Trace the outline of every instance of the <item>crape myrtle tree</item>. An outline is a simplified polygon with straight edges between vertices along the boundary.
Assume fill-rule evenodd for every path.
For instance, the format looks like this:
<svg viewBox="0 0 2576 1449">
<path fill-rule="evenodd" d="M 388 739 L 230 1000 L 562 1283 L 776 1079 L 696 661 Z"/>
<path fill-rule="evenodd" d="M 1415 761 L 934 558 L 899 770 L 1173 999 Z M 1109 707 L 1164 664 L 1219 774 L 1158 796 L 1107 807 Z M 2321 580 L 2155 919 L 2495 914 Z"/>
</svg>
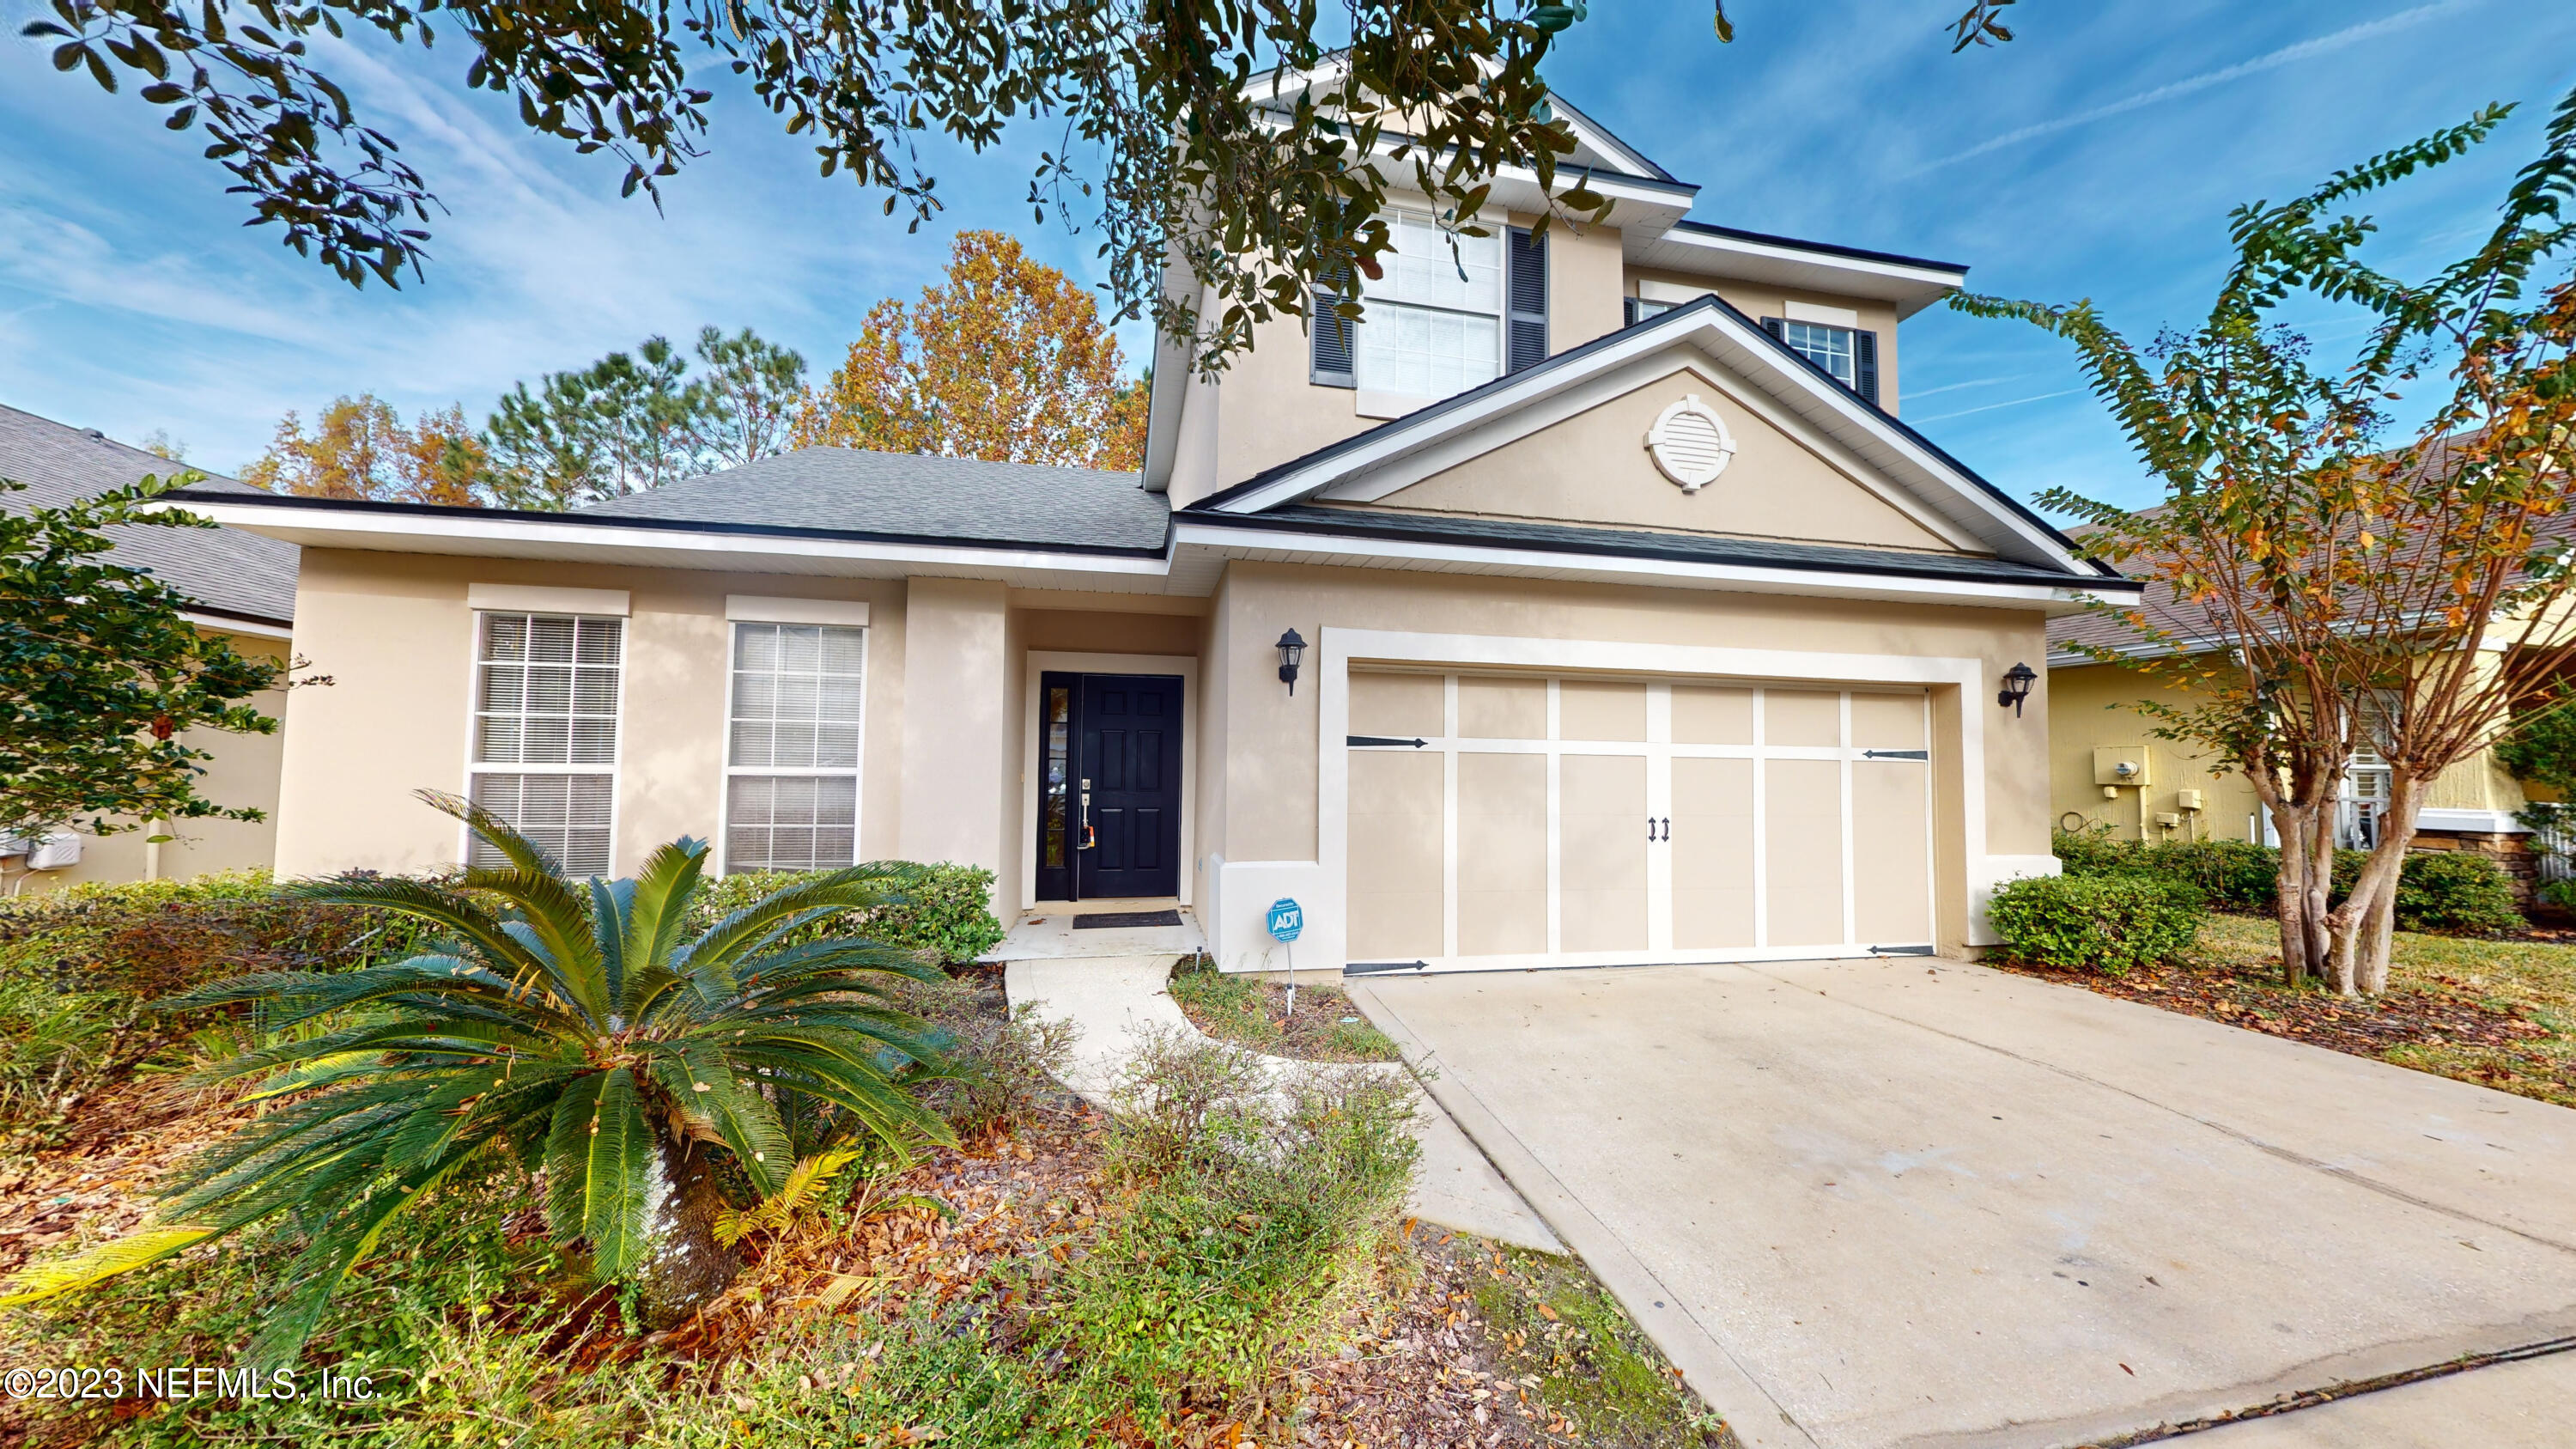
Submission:
<svg viewBox="0 0 2576 1449">
<path fill-rule="evenodd" d="M 2200 746 L 2246 777 L 2284 843 L 2278 915 L 2290 984 L 2321 976 L 2345 994 L 2385 989 L 2398 874 L 2430 783 L 2506 734 L 2516 705 L 2545 693 L 2564 672 L 2576 641 L 2568 607 L 2576 510 L 2569 429 L 2576 424 L 2576 290 L 2567 261 L 2576 228 L 2561 217 L 2576 193 L 2576 92 L 2555 111 L 2540 156 L 2516 176 L 2492 228 L 2466 256 L 2419 282 L 2386 275 L 2358 257 L 2373 223 L 2336 210 L 2351 199 L 2458 156 L 2488 137 L 2511 108 L 2493 106 L 2466 123 L 2373 158 L 2286 205 L 2247 204 L 2232 215 L 2237 256 L 2204 322 L 2135 348 L 2086 304 L 2062 307 L 1961 295 L 1952 304 L 1977 315 L 2023 318 L 2064 336 L 2163 491 L 2155 507 L 2132 511 L 2056 488 L 2040 503 L 2083 520 L 2086 550 L 2164 588 L 2158 607 L 2114 608 L 2149 651 L 2107 646 L 2096 654 L 2185 687 L 2194 704 L 2142 705 L 2163 737 Z M 2366 750 L 2390 769 L 2384 826 L 2341 908 L 2328 909 L 2338 794 L 2349 760 Z M 2361 309 L 2366 326 L 2354 356 L 2329 371 L 2273 313 L 2291 298 Z M 2400 429 L 2391 410 L 2420 409 L 2420 422 Z"/>
<path fill-rule="evenodd" d="M 284 670 L 275 661 L 244 655 L 185 617 L 192 601 L 146 571 L 110 561 L 114 528 L 213 528 L 211 521 L 157 504 L 160 494 L 204 475 L 188 473 L 165 479 L 154 477 L 60 506 L 21 507 L 23 486 L 0 478 L 0 837 L 29 837 L 75 825 L 99 834 L 136 828 L 137 821 L 264 818 L 255 807 L 221 805 L 198 792 L 208 754 L 185 741 L 196 728 L 270 734 L 278 726 L 251 703 L 253 696 L 280 683 Z"/>
<path fill-rule="evenodd" d="M 622 163 L 626 194 L 647 193 L 705 152 L 711 70 L 729 72 L 814 147 L 823 174 L 845 173 L 921 225 L 941 204 L 918 144 L 929 136 L 984 152 L 1021 120 L 1059 137 L 1031 175 L 1029 205 L 1097 229 L 1118 320 L 1147 315 L 1213 366 L 1246 343 L 1255 322 L 1306 311 L 1316 279 L 1374 273 L 1390 238 L 1381 217 L 1389 173 L 1430 198 L 1450 226 L 1475 228 L 1491 178 L 1506 166 L 1532 170 L 1566 215 L 1602 215 L 1607 201 L 1555 171 L 1573 138 L 1547 106 L 1539 69 L 1554 37 L 1583 17 L 1585 5 L 1534 0 L 1228 0 L 1189 6 L 1162 0 L 786 0 L 511 0 L 50 0 L 26 33 L 53 43 L 53 65 L 163 110 L 172 131 L 204 130 L 207 158 L 231 174 L 254 218 L 355 285 L 421 271 L 436 201 L 428 180 L 330 75 L 337 50 L 316 41 L 364 31 L 401 46 L 445 41 L 470 86 L 510 97 L 525 128 Z M 1956 47 L 2011 38 L 1999 17 L 2013 0 L 1973 0 L 1954 25 Z M 1718 38 L 1732 38 L 1722 0 L 1712 0 Z M 1196 285 L 1165 287 L 1171 265 Z"/>
</svg>

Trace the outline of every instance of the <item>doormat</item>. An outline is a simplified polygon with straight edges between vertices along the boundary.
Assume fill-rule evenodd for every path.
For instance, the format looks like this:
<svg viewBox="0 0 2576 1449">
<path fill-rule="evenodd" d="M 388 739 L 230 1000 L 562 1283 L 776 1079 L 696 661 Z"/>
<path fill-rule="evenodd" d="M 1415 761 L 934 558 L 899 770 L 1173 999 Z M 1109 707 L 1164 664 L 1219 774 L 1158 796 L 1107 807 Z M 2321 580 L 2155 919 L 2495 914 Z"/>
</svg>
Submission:
<svg viewBox="0 0 2576 1449">
<path fill-rule="evenodd" d="M 1178 910 L 1101 913 L 1075 916 L 1072 923 L 1072 929 L 1091 929 L 1178 926 L 1182 924 Z"/>
</svg>

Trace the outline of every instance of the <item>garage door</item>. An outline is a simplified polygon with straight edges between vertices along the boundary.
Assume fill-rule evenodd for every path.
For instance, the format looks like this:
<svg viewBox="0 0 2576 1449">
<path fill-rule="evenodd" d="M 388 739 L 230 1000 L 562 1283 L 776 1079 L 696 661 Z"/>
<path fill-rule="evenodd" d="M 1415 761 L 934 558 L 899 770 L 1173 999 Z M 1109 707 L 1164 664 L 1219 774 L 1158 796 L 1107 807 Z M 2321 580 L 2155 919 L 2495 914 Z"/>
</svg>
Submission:
<svg viewBox="0 0 2576 1449">
<path fill-rule="evenodd" d="M 1695 680 L 1619 680 L 1354 671 L 1350 677 L 1348 848 L 1351 962 L 1479 969 L 1928 953 L 1933 948 L 1928 697 L 1912 692 Z"/>
</svg>

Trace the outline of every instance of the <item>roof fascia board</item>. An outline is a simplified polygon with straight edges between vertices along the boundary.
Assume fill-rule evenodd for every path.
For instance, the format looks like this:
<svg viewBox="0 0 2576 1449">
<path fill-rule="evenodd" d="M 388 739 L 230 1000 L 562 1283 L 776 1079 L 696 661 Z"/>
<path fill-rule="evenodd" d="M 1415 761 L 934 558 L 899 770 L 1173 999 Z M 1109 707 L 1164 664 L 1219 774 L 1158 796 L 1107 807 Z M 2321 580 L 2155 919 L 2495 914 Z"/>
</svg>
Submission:
<svg viewBox="0 0 2576 1449">
<path fill-rule="evenodd" d="M 252 618 L 246 615 L 235 615 L 197 607 L 182 610 L 180 616 L 199 627 L 212 631 L 283 640 L 292 639 L 291 623 Z"/>
<path fill-rule="evenodd" d="M 1677 344 L 1594 376 L 1476 428 L 1462 430 L 1368 474 L 1323 488 L 1314 497 L 1337 502 L 1376 502 L 1425 479 L 1681 371 L 1693 371 L 1709 386 L 1817 455 L 1859 487 L 1962 552 L 1983 552 L 1985 543 L 1956 522 L 1901 490 L 1887 488 L 1849 449 L 1812 426 L 1805 418 L 1777 407 L 1755 390 L 1735 388 L 1706 373 L 1715 370 L 1711 359 L 1684 344 Z M 1487 435 L 1500 426 L 1510 435 L 1497 441 Z"/>
<path fill-rule="evenodd" d="M 1251 513 L 1311 496 L 1343 478 L 1392 463 L 1444 437 L 1508 415 L 1598 373 L 1613 370 L 1678 342 L 1691 341 L 1727 369 L 1784 399 L 1803 416 L 1825 415 L 1872 442 L 1962 504 L 1964 516 L 1941 509 L 1998 552 L 2013 556 L 2005 541 L 2018 545 L 2022 554 L 2091 578 L 2069 544 L 1903 426 L 1866 405 L 1712 294 L 1604 339 L 1591 349 L 1560 355 L 1466 402 L 1386 425 L 1354 446 L 1331 452 L 1260 487 L 1215 503 L 1209 511 Z M 1853 450 L 1873 471 L 1888 471 L 1856 446 Z"/>
<path fill-rule="evenodd" d="M 1165 572 L 1168 547 L 1150 553 L 840 538 L 786 533 L 638 526 L 628 522 L 552 522 L 466 510 L 427 515 L 369 510 L 363 504 L 324 509 L 190 498 L 176 504 L 221 523 L 314 546 L 406 552 L 449 552 L 429 545 L 443 541 L 488 540 L 558 550 L 567 558 L 597 559 L 632 550 L 699 552 L 715 556 L 760 555 L 959 567 L 1158 576 Z M 350 542 L 310 543 L 315 534 L 336 535 Z"/>
<path fill-rule="evenodd" d="M 1677 246 L 1810 265 L 1821 265 L 1903 282 L 1954 288 L 1965 284 L 1967 272 L 1965 267 L 1888 257 L 1858 255 L 1854 249 L 1804 244 L 1788 239 L 1761 241 L 1679 225 L 1662 234 L 1659 240 Z"/>
<path fill-rule="evenodd" d="M 1736 564 L 1706 564 L 1482 545 L 1385 540 L 1282 529 L 1253 531 L 1217 523 L 1193 521 L 1176 525 L 1175 542 L 1179 550 L 1204 549 L 1243 559 L 1277 556 L 1281 561 L 1354 563 L 1405 570 L 1478 571 L 1489 574 L 1717 589 L 1734 591 L 2032 609 L 2060 615 L 2082 608 L 2082 590 L 2057 585 L 1945 579 Z"/>
</svg>

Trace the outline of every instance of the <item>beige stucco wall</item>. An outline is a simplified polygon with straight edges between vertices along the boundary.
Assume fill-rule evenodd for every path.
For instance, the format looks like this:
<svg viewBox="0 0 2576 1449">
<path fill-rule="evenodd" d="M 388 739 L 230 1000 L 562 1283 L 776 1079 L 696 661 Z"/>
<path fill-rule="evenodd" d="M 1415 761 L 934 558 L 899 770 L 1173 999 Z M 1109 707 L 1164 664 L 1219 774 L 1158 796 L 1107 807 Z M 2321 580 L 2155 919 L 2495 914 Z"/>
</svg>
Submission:
<svg viewBox="0 0 2576 1449">
<path fill-rule="evenodd" d="M 2187 691 L 2118 664 L 2086 664 L 2048 670 L 2051 798 L 2056 821 L 2071 828 L 2107 827 L 2115 837 L 2133 840 L 2260 839 L 2259 802 L 2242 775 L 2215 766 L 2206 754 L 2187 745 L 2151 737 L 2155 722 L 2130 706 L 2143 701 L 2186 707 L 2193 696 Z M 2520 785 L 2496 763 L 2491 752 L 2483 752 L 2441 774 L 2426 793 L 2424 808 L 2512 812 L 2526 803 Z M 2144 751 L 2150 779 L 2144 787 L 2119 787 L 2107 798 L 2094 775 L 2094 750 L 2118 745 Z M 2178 808 L 2177 791 L 2201 790 L 2204 807 L 2196 818 Z M 2183 815 L 2182 827 L 2169 830 L 2154 824 L 2159 812 Z"/>
<path fill-rule="evenodd" d="M 1551 356 L 1624 327 L 1622 233 L 1616 226 L 1586 226 L 1560 218 L 1551 224 L 1547 235 L 1548 327 Z"/>
<path fill-rule="evenodd" d="M 1762 419 L 1742 401 L 1741 387 L 1713 365 L 1679 367 L 1633 391 L 1388 495 L 1375 506 L 1515 519 L 1597 524 L 1948 552 L 1963 551 L 1848 472 Z M 1724 475 L 1695 493 L 1687 493 L 1660 473 L 1643 441 L 1663 408 L 1693 394 L 1720 414 L 1739 447 Z"/>
<path fill-rule="evenodd" d="M 282 723 L 278 732 L 247 735 L 199 728 L 180 736 L 184 744 L 210 753 L 198 786 L 200 796 L 226 808 L 249 806 L 267 815 L 260 821 L 201 819 L 121 830 L 102 836 L 83 833 L 81 861 L 73 866 L 27 875 L 22 895 L 83 883 L 186 878 L 213 872 L 269 866 L 275 856 L 280 773 L 284 751 L 288 690 L 260 692 L 249 701 L 264 715 Z M 286 640 L 205 629 L 207 636 L 225 638 L 240 654 L 286 662 L 292 653 Z M 148 839 L 158 832 L 176 837 L 155 846 Z"/>
<path fill-rule="evenodd" d="M 1210 661 L 1211 694 L 1225 694 L 1222 758 L 1205 762 L 1224 777 L 1200 802 L 1208 828 L 1200 847 L 1232 861 L 1318 860 L 1318 689 L 1304 684 L 1292 698 L 1278 682 L 1272 640 L 1289 625 L 1316 641 L 1326 626 L 1565 640 L 1970 658 L 1986 679 L 2043 654 L 2042 617 L 2033 611 L 1849 602 L 1706 591 L 1643 589 L 1238 562 L 1220 592 Z M 1947 945 L 1965 939 L 1966 855 L 2043 856 L 2049 851 L 2045 692 L 2023 720 L 1994 708 L 1991 692 L 1967 696 L 1950 686 L 1932 690 L 1935 730 L 1936 881 L 1942 902 L 1938 926 Z M 1982 709 L 1984 839 L 1966 839 L 1963 781 L 1941 781 L 1957 765 L 1965 709 Z"/>
<path fill-rule="evenodd" d="M 1848 310 L 1858 313 L 1860 327 L 1878 334 L 1879 407 L 1892 414 L 1898 411 L 1898 320 L 1892 303 L 1835 294 L 1776 288 L 1648 268 L 1627 270 L 1623 294 L 1637 296 L 1639 282 L 1653 281 L 1715 293 L 1734 308 L 1757 320 L 1785 316 L 1784 303 L 1793 301 Z"/>
<path fill-rule="evenodd" d="M 473 641 L 467 586 L 482 582 L 621 589 L 629 591 L 614 870 L 629 872 L 657 845 L 684 833 L 712 840 L 720 824 L 727 651 L 725 596 L 735 594 L 866 600 L 871 606 L 861 808 L 861 854 L 873 858 L 898 854 L 895 802 L 901 790 L 905 591 L 900 581 L 844 580 L 307 549 L 299 591 L 298 649 L 333 685 L 296 691 L 290 704 L 277 842 L 277 868 L 288 876 L 363 868 L 411 872 L 454 864 L 460 856 L 457 826 L 410 797 L 414 789 L 465 790 Z"/>
</svg>

